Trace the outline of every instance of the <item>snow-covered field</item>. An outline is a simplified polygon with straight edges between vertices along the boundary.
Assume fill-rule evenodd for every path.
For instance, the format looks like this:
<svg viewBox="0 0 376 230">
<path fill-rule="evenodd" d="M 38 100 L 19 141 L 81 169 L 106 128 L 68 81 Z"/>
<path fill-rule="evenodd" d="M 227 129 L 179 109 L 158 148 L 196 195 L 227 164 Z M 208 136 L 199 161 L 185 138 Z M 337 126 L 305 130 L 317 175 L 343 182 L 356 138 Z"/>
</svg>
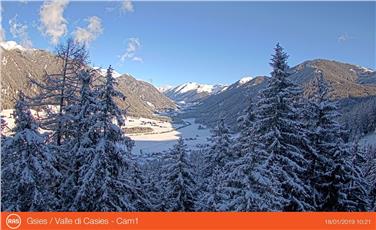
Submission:
<svg viewBox="0 0 376 230">
<path fill-rule="evenodd" d="M 13 129 L 15 125 L 15 121 L 13 116 L 14 110 L 15 109 L 5 109 L 7 110 L 2 110 L 0 114 L 5 120 L 6 122 L 6 126 L 4 130 L 4 134 L 7 135 L 11 134 Z M 46 113 L 42 111 L 37 112 L 37 111 L 31 109 L 30 111 L 35 119 L 41 118 L 46 116 Z M 46 130 L 40 129 L 39 130 L 40 132 L 44 132 Z M 57 110 L 57 108 L 53 108 L 53 110 Z"/>
<path fill-rule="evenodd" d="M 126 135 L 135 141 L 135 146 L 133 152 L 137 154 L 141 152 L 145 153 L 158 152 L 162 152 L 167 150 L 175 144 L 180 136 L 182 136 L 189 149 L 195 149 L 199 145 L 208 143 L 207 139 L 210 135 L 209 129 L 199 129 L 199 124 L 195 124 L 194 119 L 184 119 L 185 124 L 174 125 L 169 122 L 143 118 L 127 117 L 124 128 L 145 127 L 153 129 L 153 131 L 144 133 L 128 134 Z M 5 118 L 7 125 L 5 132 L 6 135 L 10 134 L 11 130 L 14 126 L 13 109 L 1 111 L 1 115 Z M 43 113 L 38 113 L 32 109 L 32 113 L 34 117 L 43 116 Z"/>
<path fill-rule="evenodd" d="M 143 127 L 152 128 L 153 130 L 152 134 L 155 134 L 165 132 L 172 131 L 174 128 L 171 123 L 165 121 L 161 121 L 152 119 L 145 118 L 141 118 L 127 117 L 126 120 L 124 128 L 128 128 Z M 143 134 L 131 134 L 127 136 L 136 136 L 141 135 Z"/>
<path fill-rule="evenodd" d="M 153 127 L 155 131 L 151 134 L 145 133 L 147 134 L 128 135 L 135 141 L 134 153 L 139 153 L 162 152 L 167 150 L 173 146 L 177 141 L 180 136 L 182 136 L 189 149 L 195 149 L 199 145 L 207 143 L 207 139 L 210 135 L 209 129 L 199 129 L 199 124 L 195 124 L 194 119 L 186 119 L 183 121 L 187 124 L 185 125 L 174 126 L 170 123 L 165 122 L 165 128 Z"/>
</svg>

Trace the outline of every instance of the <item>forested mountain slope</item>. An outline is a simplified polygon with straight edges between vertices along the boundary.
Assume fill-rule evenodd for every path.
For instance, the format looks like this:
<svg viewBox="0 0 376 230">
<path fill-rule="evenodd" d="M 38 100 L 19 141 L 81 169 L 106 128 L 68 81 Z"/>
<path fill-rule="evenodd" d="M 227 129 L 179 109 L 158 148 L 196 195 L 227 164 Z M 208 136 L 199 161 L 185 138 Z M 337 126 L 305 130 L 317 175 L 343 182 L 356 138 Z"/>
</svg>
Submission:
<svg viewBox="0 0 376 230">
<path fill-rule="evenodd" d="M 290 79 L 303 87 L 305 96 L 312 96 L 313 92 L 313 81 L 315 76 L 322 75 L 324 80 L 327 82 L 329 89 L 328 97 L 332 100 L 339 101 L 340 109 L 345 113 L 355 113 L 358 108 L 357 104 L 360 99 L 364 103 L 371 103 L 370 106 L 374 105 L 373 101 L 376 95 L 376 72 L 372 70 L 358 66 L 329 60 L 317 59 L 318 60 L 307 61 L 289 69 Z M 225 122 L 231 126 L 235 124 L 238 117 L 244 114 L 245 104 L 248 97 L 252 97 L 254 100 L 258 100 L 258 93 L 265 88 L 268 77 L 257 77 L 243 84 L 239 84 L 239 81 L 231 85 L 224 91 L 208 97 L 183 116 L 188 117 L 196 117 L 198 122 L 204 122 L 209 125 L 214 126 L 221 117 L 225 119 Z M 367 116 L 376 116 L 374 113 L 375 109 L 367 108 Z M 372 123 L 367 126 L 372 126 L 366 130 L 374 129 L 376 124 Z M 345 118 L 341 121 L 351 122 L 349 119 Z M 344 124 L 348 127 L 352 124 Z"/>
<path fill-rule="evenodd" d="M 1 44 L 2 61 L 1 65 L 2 103 L 2 109 L 9 109 L 14 107 L 15 99 L 17 92 L 21 91 L 28 95 L 34 95 L 37 89 L 33 85 L 29 84 L 29 79 L 34 79 L 39 81 L 43 81 L 45 74 L 52 74 L 58 72 L 60 65 L 57 58 L 51 53 L 46 51 L 34 49 L 26 49 L 11 42 L 6 42 Z M 128 114 L 134 116 L 153 117 L 155 113 L 167 109 L 175 109 L 175 103 L 161 93 L 153 86 L 147 82 L 136 80 L 133 76 L 126 74 L 117 77 L 119 90 L 127 97 L 126 101 L 117 100 L 122 109 L 128 108 Z M 103 74 L 101 70 L 97 70 L 99 76 Z M 14 45 L 10 47 L 9 43 Z"/>
</svg>

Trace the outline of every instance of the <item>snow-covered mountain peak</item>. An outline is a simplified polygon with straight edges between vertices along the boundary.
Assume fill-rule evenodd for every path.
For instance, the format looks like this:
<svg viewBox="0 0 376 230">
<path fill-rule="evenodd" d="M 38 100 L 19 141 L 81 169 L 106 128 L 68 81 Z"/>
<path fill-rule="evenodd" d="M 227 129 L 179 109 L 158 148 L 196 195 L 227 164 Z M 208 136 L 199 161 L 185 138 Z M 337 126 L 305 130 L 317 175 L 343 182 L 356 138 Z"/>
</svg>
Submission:
<svg viewBox="0 0 376 230">
<path fill-rule="evenodd" d="M 199 100 L 213 94 L 223 91 L 226 86 L 222 85 L 216 85 L 202 84 L 195 82 L 188 82 L 183 84 L 182 84 L 175 87 L 163 91 L 167 96 L 173 100 L 178 101 L 183 101 L 187 103 Z"/>
<path fill-rule="evenodd" d="M 0 45 L 3 49 L 8 50 L 12 50 L 17 49 L 22 51 L 26 51 L 27 49 L 24 47 L 18 44 L 14 41 L 3 41 L 5 42 L 0 42 Z"/>
<path fill-rule="evenodd" d="M 200 84 L 199 84 L 195 82 L 188 82 L 176 87 L 174 91 L 182 93 L 185 93 L 189 91 L 196 91 L 200 88 Z"/>
<path fill-rule="evenodd" d="M 360 69 L 362 72 L 367 73 L 371 73 L 375 72 L 375 71 L 369 68 L 368 68 L 358 65 L 355 66 Z"/>
<path fill-rule="evenodd" d="M 166 92 L 166 91 L 171 89 L 175 87 L 174 86 L 168 85 L 164 85 L 156 88 L 162 93 Z"/>
<path fill-rule="evenodd" d="M 244 77 L 239 80 L 239 84 L 241 85 L 246 83 L 252 80 L 253 79 L 255 78 L 251 76 L 246 76 L 248 77 Z"/>
<path fill-rule="evenodd" d="M 191 91 L 195 91 L 198 93 L 209 93 L 209 94 L 218 92 L 219 90 L 223 88 L 223 86 L 221 85 L 214 85 L 204 84 L 200 84 L 196 82 L 187 82 L 189 83 L 185 83 L 174 88 L 173 90 L 178 93 L 186 93 Z"/>
<path fill-rule="evenodd" d="M 99 71 L 101 75 L 106 76 L 107 72 L 107 69 L 105 69 L 98 67 L 92 67 L 95 69 Z M 120 77 L 122 74 L 118 73 L 117 71 L 113 70 L 112 75 L 114 78 Z"/>
</svg>

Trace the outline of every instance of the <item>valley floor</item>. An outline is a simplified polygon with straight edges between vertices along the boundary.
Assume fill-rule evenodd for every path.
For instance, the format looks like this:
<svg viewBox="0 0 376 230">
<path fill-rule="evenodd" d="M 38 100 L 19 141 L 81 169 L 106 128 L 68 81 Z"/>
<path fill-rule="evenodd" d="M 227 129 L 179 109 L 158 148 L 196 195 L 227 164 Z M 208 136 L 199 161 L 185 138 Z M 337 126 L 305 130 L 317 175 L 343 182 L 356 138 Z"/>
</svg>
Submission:
<svg viewBox="0 0 376 230">
<path fill-rule="evenodd" d="M 176 143 L 180 136 L 182 136 L 189 149 L 197 149 L 208 142 L 207 138 L 210 137 L 210 130 L 203 126 L 195 123 L 195 119 L 184 119 L 184 124 L 175 124 L 165 121 L 143 118 L 127 117 L 125 126 L 121 128 L 146 128 L 153 131 L 151 131 L 140 133 L 127 134 L 131 139 L 135 141 L 135 145 L 132 152 L 136 154 L 141 153 L 163 152 L 169 150 Z M 7 126 L 4 133 L 8 136 L 11 132 L 11 130 L 14 126 L 13 109 L 9 109 L 1 111 L 1 114 L 7 122 Z M 36 117 L 46 115 L 43 113 L 37 114 L 33 109 L 32 112 L 33 116 Z"/>
<path fill-rule="evenodd" d="M 166 151 L 171 148 L 176 143 L 181 135 L 187 145 L 188 145 L 189 149 L 193 149 L 197 148 L 202 145 L 208 143 L 207 139 L 210 135 L 210 130 L 206 128 L 200 128 L 200 125 L 195 123 L 194 119 L 184 119 L 184 124 L 175 125 L 167 122 L 153 121 L 159 124 L 163 127 L 157 126 L 153 126 L 153 133 L 135 134 L 128 134 L 135 142 L 134 153 L 142 153 L 161 152 Z"/>
</svg>

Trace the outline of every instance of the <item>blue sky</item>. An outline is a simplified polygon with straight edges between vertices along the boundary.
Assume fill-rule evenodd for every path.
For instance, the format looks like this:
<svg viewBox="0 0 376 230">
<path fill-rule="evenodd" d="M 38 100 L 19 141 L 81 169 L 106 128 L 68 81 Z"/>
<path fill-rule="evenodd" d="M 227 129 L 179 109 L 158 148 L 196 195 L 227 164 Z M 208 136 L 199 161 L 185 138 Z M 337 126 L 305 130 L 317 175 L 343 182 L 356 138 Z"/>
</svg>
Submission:
<svg viewBox="0 0 376 230">
<path fill-rule="evenodd" d="M 212 84 L 221 83 L 232 83 L 245 76 L 268 75 L 271 70 L 268 64 L 276 42 L 280 42 L 290 56 L 289 63 L 291 67 L 306 60 L 318 58 L 331 59 L 356 64 L 375 69 L 375 53 L 376 9 L 375 2 L 128 2 L 124 9 L 123 2 L 66 2 L 61 12 L 62 20 L 52 18 L 48 11 L 45 18 L 41 20 L 40 13 L 43 2 L 30 2 L 25 3 L 15 2 L 2 2 L 2 22 L 6 40 L 15 40 L 20 43 L 27 38 L 35 48 L 53 50 L 54 45 L 51 38 L 46 31 L 53 28 L 50 23 L 63 23 L 67 27 L 58 38 L 60 42 L 68 37 L 77 35 L 77 27 L 81 28 L 88 41 L 91 65 L 106 67 L 111 64 L 118 72 L 133 74 L 136 78 L 151 82 L 155 85 L 175 85 L 190 81 Z M 18 34 L 10 29 L 14 24 L 18 25 Z M 96 22 L 90 30 L 88 24 Z"/>
</svg>

